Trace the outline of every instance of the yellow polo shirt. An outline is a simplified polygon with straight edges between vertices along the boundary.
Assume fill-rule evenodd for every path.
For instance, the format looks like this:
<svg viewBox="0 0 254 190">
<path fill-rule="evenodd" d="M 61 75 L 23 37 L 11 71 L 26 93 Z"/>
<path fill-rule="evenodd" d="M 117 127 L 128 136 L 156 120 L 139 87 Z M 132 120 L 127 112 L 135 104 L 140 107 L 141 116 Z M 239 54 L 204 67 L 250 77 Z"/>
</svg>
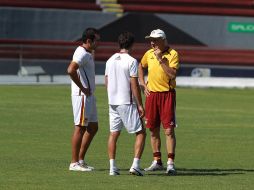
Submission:
<svg viewBox="0 0 254 190">
<path fill-rule="evenodd" d="M 154 50 L 150 48 L 144 55 L 141 60 L 142 67 L 147 68 L 148 66 L 148 73 L 147 86 L 150 91 L 155 92 L 163 92 L 168 91 L 175 88 L 176 87 L 176 83 L 175 79 L 170 79 L 168 75 L 165 73 L 155 55 L 154 54 Z M 178 69 L 179 67 L 179 61 L 178 54 L 174 49 L 170 48 L 168 50 L 164 52 L 162 58 L 166 58 L 170 61 L 168 61 L 168 66 L 172 68 Z"/>
</svg>

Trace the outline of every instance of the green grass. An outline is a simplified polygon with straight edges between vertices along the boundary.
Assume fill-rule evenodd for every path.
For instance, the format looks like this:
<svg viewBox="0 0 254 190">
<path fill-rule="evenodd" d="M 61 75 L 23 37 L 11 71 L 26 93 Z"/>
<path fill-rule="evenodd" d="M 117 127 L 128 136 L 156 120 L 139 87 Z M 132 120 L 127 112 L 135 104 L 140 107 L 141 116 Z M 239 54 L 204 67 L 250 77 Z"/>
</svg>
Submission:
<svg viewBox="0 0 254 190">
<path fill-rule="evenodd" d="M 0 189 L 113 189 L 212 189 L 254 189 L 254 167 L 254 137 L 254 107 L 254 89 L 241 90 L 235 89 L 197 89 L 181 88 L 177 89 L 177 117 L 179 126 L 176 130 L 177 141 L 176 165 L 178 172 L 178 176 L 165 176 L 163 172 L 149 173 L 143 177 L 132 176 L 127 173 L 133 158 L 134 136 L 130 135 L 123 131 L 118 143 L 117 162 L 122 175 L 114 177 L 108 176 L 107 140 L 109 131 L 107 98 L 105 88 L 101 86 L 97 86 L 97 97 L 99 120 L 99 130 L 88 152 L 86 159 L 90 164 L 96 167 L 96 171 L 88 173 L 70 172 L 68 168 L 71 156 L 70 140 L 72 135 L 73 125 L 69 86 L 0 86 Z M 141 164 L 143 168 L 149 165 L 152 160 L 149 135 L 147 130 L 148 136 Z M 163 161 L 166 160 L 164 137 L 162 147 Z"/>
</svg>

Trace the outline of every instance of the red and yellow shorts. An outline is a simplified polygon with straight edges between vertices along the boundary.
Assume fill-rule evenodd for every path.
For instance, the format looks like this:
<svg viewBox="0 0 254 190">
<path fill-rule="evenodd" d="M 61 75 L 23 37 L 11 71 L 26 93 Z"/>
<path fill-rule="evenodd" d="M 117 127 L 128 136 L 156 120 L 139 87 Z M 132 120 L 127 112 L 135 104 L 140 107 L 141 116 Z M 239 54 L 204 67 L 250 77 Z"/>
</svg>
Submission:
<svg viewBox="0 0 254 190">
<path fill-rule="evenodd" d="M 175 127 L 176 125 L 175 117 L 176 101 L 176 93 L 174 89 L 166 92 L 150 92 L 150 96 L 146 97 L 145 108 L 146 113 L 145 114 L 146 124 L 146 128 L 150 128 L 151 129 L 156 127 L 160 127 L 161 122 L 162 124 L 165 129 L 168 128 Z"/>
</svg>

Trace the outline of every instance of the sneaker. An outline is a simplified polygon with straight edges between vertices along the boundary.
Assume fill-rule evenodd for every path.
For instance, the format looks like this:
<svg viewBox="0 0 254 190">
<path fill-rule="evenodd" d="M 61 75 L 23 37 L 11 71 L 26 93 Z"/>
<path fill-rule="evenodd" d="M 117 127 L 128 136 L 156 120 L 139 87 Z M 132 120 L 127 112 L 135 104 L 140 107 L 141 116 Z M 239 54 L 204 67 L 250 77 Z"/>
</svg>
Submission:
<svg viewBox="0 0 254 190">
<path fill-rule="evenodd" d="M 81 163 L 79 163 L 80 165 L 86 168 L 88 168 L 92 170 L 96 169 L 95 168 L 91 166 L 90 166 L 85 162 Z"/>
<path fill-rule="evenodd" d="M 156 162 L 158 161 L 154 160 L 151 165 L 152 166 L 148 166 L 150 167 L 143 169 L 146 171 L 154 171 L 163 170 L 164 169 L 163 165 L 156 164 L 158 163 Z"/>
<path fill-rule="evenodd" d="M 173 162 L 168 162 L 167 165 L 166 174 L 171 175 L 176 175 L 176 170 Z"/>
<path fill-rule="evenodd" d="M 120 175 L 119 170 L 117 167 L 114 167 L 110 169 L 109 175 L 113 176 L 118 175 Z"/>
<path fill-rule="evenodd" d="M 82 171 L 83 172 L 88 171 L 92 171 L 92 170 L 86 167 L 82 166 L 78 163 L 71 163 L 69 167 L 69 170 L 72 171 Z"/>
<path fill-rule="evenodd" d="M 139 176 L 143 176 L 144 175 L 141 170 L 140 168 L 136 167 L 131 167 L 130 170 L 129 169 L 130 174 Z"/>
</svg>

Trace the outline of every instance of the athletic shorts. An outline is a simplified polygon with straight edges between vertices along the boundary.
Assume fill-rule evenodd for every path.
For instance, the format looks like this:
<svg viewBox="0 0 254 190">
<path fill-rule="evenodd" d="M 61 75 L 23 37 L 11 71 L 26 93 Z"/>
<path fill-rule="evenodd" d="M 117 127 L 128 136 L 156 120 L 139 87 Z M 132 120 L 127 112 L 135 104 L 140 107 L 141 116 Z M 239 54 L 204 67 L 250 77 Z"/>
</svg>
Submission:
<svg viewBox="0 0 254 190">
<path fill-rule="evenodd" d="M 175 90 L 170 90 L 172 91 L 162 92 L 150 92 L 150 96 L 146 97 L 145 109 L 146 113 L 145 112 L 146 127 L 151 129 L 156 127 L 160 127 L 161 122 L 162 124 L 165 129 L 168 128 L 175 127 L 176 125 L 175 117 L 176 101 L 176 94 Z"/>
<path fill-rule="evenodd" d="M 124 105 L 109 105 L 109 112 L 110 128 L 110 132 L 112 132 L 121 131 L 123 127 L 125 127 L 128 133 L 136 133 L 142 130 L 143 129 L 143 125 L 140 117 L 138 112 L 137 105 L 135 104 L 128 104 Z"/>
<path fill-rule="evenodd" d="M 87 97 L 84 95 L 78 96 L 74 96 L 73 94 L 72 98 L 72 102 L 74 121 L 74 125 L 79 126 L 88 126 L 88 123 L 91 122 L 98 122 L 97 113 L 96 103 L 96 99 L 94 95 Z"/>
</svg>

